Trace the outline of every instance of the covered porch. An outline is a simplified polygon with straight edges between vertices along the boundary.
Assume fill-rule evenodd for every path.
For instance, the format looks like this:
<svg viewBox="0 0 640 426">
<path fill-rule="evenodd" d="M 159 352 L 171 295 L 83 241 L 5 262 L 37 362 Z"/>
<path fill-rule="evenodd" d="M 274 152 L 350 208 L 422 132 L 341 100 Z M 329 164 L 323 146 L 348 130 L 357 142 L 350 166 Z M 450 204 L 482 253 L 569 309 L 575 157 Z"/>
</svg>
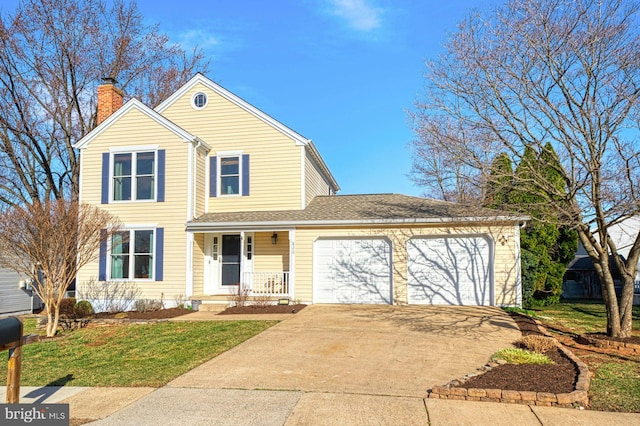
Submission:
<svg viewBox="0 0 640 426">
<path fill-rule="evenodd" d="M 246 296 L 249 300 L 257 298 L 271 298 L 275 300 L 283 298 L 292 299 L 294 294 L 294 243 L 295 231 L 291 229 L 212 229 L 201 232 L 193 232 L 192 237 L 194 242 L 192 282 L 193 292 L 188 296 L 192 299 L 213 302 L 229 302 L 236 294 Z"/>
</svg>

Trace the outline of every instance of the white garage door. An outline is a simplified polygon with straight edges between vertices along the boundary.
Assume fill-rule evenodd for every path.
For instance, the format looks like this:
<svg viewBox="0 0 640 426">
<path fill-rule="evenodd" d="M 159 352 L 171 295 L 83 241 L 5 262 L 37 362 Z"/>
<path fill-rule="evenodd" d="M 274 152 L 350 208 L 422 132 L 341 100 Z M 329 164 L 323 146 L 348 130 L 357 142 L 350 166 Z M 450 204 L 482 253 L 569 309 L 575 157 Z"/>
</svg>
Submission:
<svg viewBox="0 0 640 426">
<path fill-rule="evenodd" d="M 492 295 L 491 251 L 488 239 L 481 236 L 471 236 L 469 237 L 416 238 L 407 241 L 408 270 L 408 301 L 412 304 L 464 305 L 491 305 Z"/>
<path fill-rule="evenodd" d="M 350 303 L 391 304 L 391 255 L 389 241 L 382 239 L 319 239 L 314 244 L 314 303 Z"/>
</svg>

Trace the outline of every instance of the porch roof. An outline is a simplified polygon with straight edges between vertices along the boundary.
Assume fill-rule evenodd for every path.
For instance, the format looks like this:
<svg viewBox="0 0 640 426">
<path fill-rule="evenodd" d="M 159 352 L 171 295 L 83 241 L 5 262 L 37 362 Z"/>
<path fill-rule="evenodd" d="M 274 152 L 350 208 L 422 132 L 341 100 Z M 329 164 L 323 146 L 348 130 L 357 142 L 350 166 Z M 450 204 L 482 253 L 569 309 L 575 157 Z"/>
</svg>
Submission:
<svg viewBox="0 0 640 426">
<path fill-rule="evenodd" d="M 503 211 L 476 207 L 437 200 L 396 194 L 370 194 L 366 195 L 316 196 L 304 210 L 255 211 L 243 212 L 207 213 L 187 223 L 187 231 L 231 229 L 268 229 L 301 226 L 333 226 L 387 224 L 437 223 L 492 222 L 523 222 L 530 218 L 525 216 L 506 215 Z"/>
</svg>

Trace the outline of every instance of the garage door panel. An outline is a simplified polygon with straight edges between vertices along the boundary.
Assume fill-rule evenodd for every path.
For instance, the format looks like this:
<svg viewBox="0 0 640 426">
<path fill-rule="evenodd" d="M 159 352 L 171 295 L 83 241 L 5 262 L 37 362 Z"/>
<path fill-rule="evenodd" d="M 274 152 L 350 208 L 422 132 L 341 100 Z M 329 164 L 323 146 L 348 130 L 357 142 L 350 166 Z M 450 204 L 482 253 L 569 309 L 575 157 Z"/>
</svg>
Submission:
<svg viewBox="0 0 640 426">
<path fill-rule="evenodd" d="M 389 242 L 382 239 L 324 239 L 314 242 L 314 303 L 391 303 L 391 259 Z"/>
<path fill-rule="evenodd" d="M 488 240 L 481 236 L 467 237 L 415 238 L 410 240 L 407 244 L 408 268 L 408 285 L 409 303 L 422 304 L 472 305 L 490 305 L 492 299 L 491 288 L 491 252 Z"/>
</svg>

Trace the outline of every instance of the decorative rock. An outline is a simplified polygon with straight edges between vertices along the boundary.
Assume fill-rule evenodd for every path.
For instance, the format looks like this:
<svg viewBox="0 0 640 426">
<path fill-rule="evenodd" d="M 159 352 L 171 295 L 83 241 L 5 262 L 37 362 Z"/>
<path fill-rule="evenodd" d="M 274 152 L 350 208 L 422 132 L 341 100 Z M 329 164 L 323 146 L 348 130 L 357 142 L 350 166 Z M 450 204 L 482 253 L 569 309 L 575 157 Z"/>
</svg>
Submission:
<svg viewBox="0 0 640 426">
<path fill-rule="evenodd" d="M 502 398 L 502 390 L 500 389 L 485 389 L 486 395 L 489 398 L 498 399 Z"/>
<path fill-rule="evenodd" d="M 450 391 L 450 395 L 461 396 L 467 396 L 467 389 L 465 388 L 451 388 Z"/>
<path fill-rule="evenodd" d="M 485 389 L 471 388 L 470 387 L 467 391 L 467 395 L 470 397 L 486 397 L 487 394 Z"/>
<path fill-rule="evenodd" d="M 528 391 L 520 391 L 521 399 L 527 401 L 533 402 L 536 400 L 537 394 L 536 392 Z"/>
<path fill-rule="evenodd" d="M 542 402 L 556 403 L 557 402 L 557 398 L 555 394 L 551 393 L 542 392 L 538 392 L 536 397 L 537 401 Z"/>
<path fill-rule="evenodd" d="M 502 393 L 502 398 L 505 399 L 512 400 L 514 401 L 521 400 L 521 395 L 519 391 L 509 390 L 503 390 Z"/>
</svg>

